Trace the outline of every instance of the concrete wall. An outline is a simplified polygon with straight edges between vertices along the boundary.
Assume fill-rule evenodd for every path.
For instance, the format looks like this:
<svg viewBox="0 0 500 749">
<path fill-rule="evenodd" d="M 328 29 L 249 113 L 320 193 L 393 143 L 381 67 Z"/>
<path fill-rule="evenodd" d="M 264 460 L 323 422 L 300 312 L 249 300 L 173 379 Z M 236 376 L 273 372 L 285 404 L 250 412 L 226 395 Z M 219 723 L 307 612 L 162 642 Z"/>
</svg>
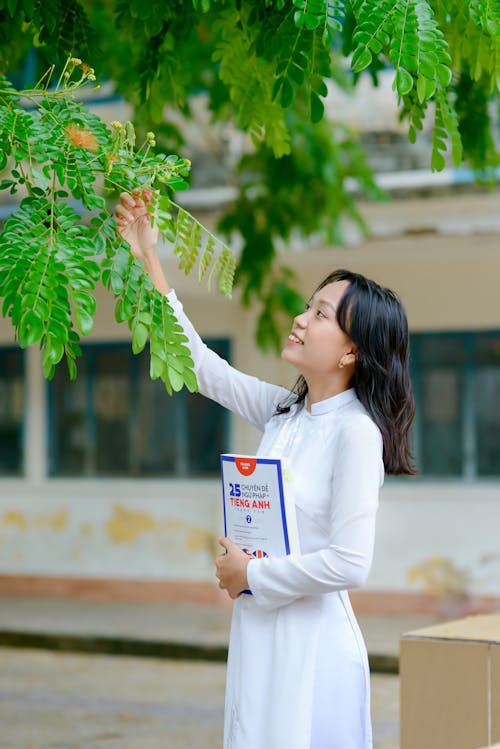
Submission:
<svg viewBox="0 0 500 749">
<path fill-rule="evenodd" d="M 39 484 L 22 481 L 2 481 L 0 501 L 0 574 L 76 577 L 106 579 L 177 580 L 203 582 L 214 582 L 213 561 L 219 550 L 217 539 L 223 529 L 218 481 L 84 481 L 50 480 Z M 390 591 L 434 590 L 438 592 L 463 590 L 475 595 L 497 595 L 500 588 L 500 546 L 498 540 L 500 521 L 500 488 L 497 484 L 471 485 L 396 480 L 388 481 L 382 492 L 378 517 L 376 549 L 367 589 Z"/>
</svg>

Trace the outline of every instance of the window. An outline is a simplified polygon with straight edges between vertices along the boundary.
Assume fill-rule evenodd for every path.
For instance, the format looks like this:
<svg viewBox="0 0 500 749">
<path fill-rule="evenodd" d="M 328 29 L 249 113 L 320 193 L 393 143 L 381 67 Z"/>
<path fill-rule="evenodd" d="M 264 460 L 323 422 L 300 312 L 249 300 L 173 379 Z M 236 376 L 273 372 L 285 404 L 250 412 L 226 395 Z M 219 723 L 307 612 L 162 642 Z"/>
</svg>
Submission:
<svg viewBox="0 0 500 749">
<path fill-rule="evenodd" d="M 149 379 L 149 355 L 133 356 L 129 344 L 85 345 L 77 380 L 70 382 L 62 366 L 58 369 L 50 387 L 50 474 L 56 476 L 135 476 L 139 477 L 216 475 L 219 471 L 219 455 L 228 449 L 229 420 L 227 412 L 221 407 L 197 394 L 191 394 L 184 390 L 170 397 L 161 382 Z M 229 340 L 210 340 L 208 345 L 227 360 L 229 356 Z"/>
<path fill-rule="evenodd" d="M 23 381 L 24 375 L 23 368 L 23 352 L 17 348 L 3 347 L 0 350 L 0 475 L 21 475 L 23 468 L 23 402 L 24 396 Z"/>
<path fill-rule="evenodd" d="M 413 437 L 418 466 L 423 475 L 475 478 L 500 476 L 500 332 L 469 333 L 413 334 L 411 338 L 412 360 L 412 375 L 417 409 Z"/>
</svg>

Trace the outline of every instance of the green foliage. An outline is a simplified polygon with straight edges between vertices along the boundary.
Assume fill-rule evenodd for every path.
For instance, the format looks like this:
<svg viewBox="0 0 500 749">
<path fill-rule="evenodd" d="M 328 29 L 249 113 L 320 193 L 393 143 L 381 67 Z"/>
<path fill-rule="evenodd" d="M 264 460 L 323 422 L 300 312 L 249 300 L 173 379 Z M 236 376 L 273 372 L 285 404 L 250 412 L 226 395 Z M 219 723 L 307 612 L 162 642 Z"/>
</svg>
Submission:
<svg viewBox="0 0 500 749">
<path fill-rule="evenodd" d="M 256 146 L 264 137 L 277 157 L 289 152 L 290 135 L 285 125 L 283 109 L 279 102 L 273 101 L 272 88 L 274 77 L 274 64 L 257 53 L 255 27 L 249 24 L 242 11 L 235 9 L 226 10 L 215 25 L 214 32 L 218 38 L 212 58 L 219 66 L 219 77 L 228 89 L 230 101 L 235 113 L 238 127 L 249 132 Z"/>
<path fill-rule="evenodd" d="M 291 153 L 278 161 L 270 159 L 265 146 L 261 146 L 254 154 L 246 156 L 240 164 L 241 195 L 232 208 L 219 223 L 219 230 L 229 237 L 238 232 L 242 234 L 243 246 L 236 273 L 237 284 L 241 286 L 243 303 L 249 305 L 260 299 L 262 305 L 256 335 L 259 345 L 264 348 L 279 347 L 284 316 L 296 313 L 303 305 L 303 299 L 295 290 L 298 281 L 286 266 L 275 268 L 278 241 L 289 242 L 298 236 L 310 242 L 312 236 L 317 243 L 343 242 L 342 223 L 347 218 L 355 222 L 363 231 L 364 223 L 356 205 L 356 196 L 346 186 L 354 180 L 359 191 L 374 198 L 383 198 L 382 192 L 376 186 L 362 150 L 356 140 L 356 134 L 341 125 L 333 126 L 324 122 L 314 125 L 296 117 L 290 128 L 294 132 Z"/>
<path fill-rule="evenodd" d="M 157 215 L 161 231 L 171 240 L 177 234 L 176 249 L 187 273 L 186 257 L 196 259 L 203 243 L 208 252 L 203 251 L 199 262 L 205 266 L 210 258 L 218 269 L 218 288 L 230 297 L 235 263 L 231 253 L 195 219 L 171 201 L 170 191 L 186 188 L 190 165 L 187 160 L 154 151 L 155 139 L 151 132 L 138 149 L 133 124 L 114 122 L 110 128 L 75 99 L 74 92 L 95 78 L 92 70 L 73 57 L 66 63 L 55 89 L 47 90 L 53 74 L 52 67 L 33 90 L 17 91 L 6 81 L 0 78 L 0 168 L 10 165 L 10 175 L 0 183 L 0 188 L 24 195 L 18 208 L 5 223 L 0 239 L 0 294 L 3 316 L 11 319 L 19 345 L 24 348 L 38 343 L 43 353 L 43 373 L 51 379 L 56 366 L 65 356 L 71 379 L 76 377 L 80 337 L 91 333 L 96 306 L 95 287 L 101 280 L 116 296 L 116 320 L 130 325 L 133 351 L 138 354 L 150 340 L 151 376 L 162 379 L 170 393 L 185 385 L 192 391 L 197 387 L 186 339 L 165 298 L 153 289 L 140 264 L 132 256 L 127 245 L 117 235 L 115 224 L 97 185 L 102 182 L 105 191 L 129 191 L 138 187 L 153 206 L 152 221 Z M 22 107 L 26 100 L 31 108 Z"/>
<path fill-rule="evenodd" d="M 191 392 L 198 390 L 193 369 L 194 364 L 190 356 L 190 351 L 186 344 L 188 340 L 177 321 L 167 300 L 154 289 L 149 278 L 145 275 L 140 264 L 135 260 L 126 247 L 122 246 L 115 251 L 108 251 L 104 267 L 103 280 L 114 292 L 116 300 L 115 315 L 116 322 L 128 322 L 132 336 L 132 350 L 136 355 L 143 351 L 149 339 L 150 361 L 150 375 L 152 379 L 161 379 L 170 394 L 186 385 Z"/>
<path fill-rule="evenodd" d="M 227 246 L 213 235 L 207 232 L 197 220 L 182 208 L 177 206 L 178 210 L 176 234 L 174 245 L 174 253 L 179 259 L 179 267 L 187 276 L 199 259 L 198 279 L 200 283 L 209 269 L 208 282 L 209 289 L 213 279 L 217 279 L 217 286 L 219 290 L 231 299 L 236 263 L 234 256 Z"/>
<path fill-rule="evenodd" d="M 343 17 L 343 3 L 323 0 L 294 0 L 293 4 L 283 2 L 282 9 L 271 14 L 253 12 L 248 15 L 248 26 L 252 28 L 256 42 L 256 54 L 267 60 L 272 68 L 272 102 L 279 102 L 282 108 L 289 109 L 297 96 L 301 99 L 307 98 L 309 105 L 307 115 L 311 122 L 318 122 L 324 115 L 324 105 L 322 99 L 328 92 L 324 79 L 332 76 L 332 66 L 331 47 L 334 32 L 340 32 L 342 27 L 339 19 Z"/>
<path fill-rule="evenodd" d="M 318 122 L 322 119 L 324 112 L 324 105 L 321 98 L 326 96 L 328 92 L 324 79 L 331 76 L 331 63 L 330 52 L 318 31 L 310 31 L 307 26 L 296 28 L 296 22 L 291 24 L 291 14 L 288 18 L 289 25 L 287 45 L 272 43 L 278 56 L 278 63 L 276 67 L 276 77 L 273 89 L 273 100 L 279 99 L 281 106 L 287 108 L 293 103 L 298 91 L 305 87 L 310 102 L 309 117 L 312 122 Z M 315 16 L 306 16 L 304 10 L 303 15 L 307 18 L 318 18 Z M 274 35 L 274 39 L 280 39 L 287 38 Z M 266 34 L 271 34 L 270 29 Z"/>
<path fill-rule="evenodd" d="M 446 140 L 449 134 L 452 140 L 454 160 L 460 162 L 461 152 L 457 144 L 457 121 L 452 112 L 446 92 L 451 80 L 451 59 L 443 33 L 437 23 L 432 10 L 427 0 L 379 0 L 375 2 L 358 0 L 352 4 L 357 23 L 352 39 L 354 50 L 352 61 L 353 70 L 360 72 L 371 64 L 374 56 L 385 55 L 391 60 L 395 70 L 394 88 L 403 104 L 403 111 L 410 121 L 409 139 L 414 142 L 417 130 L 421 129 L 428 102 L 433 98 L 437 104 L 432 156 L 432 168 L 439 170 L 446 164 L 443 154 L 447 147 Z"/>
<path fill-rule="evenodd" d="M 3 298 L 2 315 L 11 317 L 21 348 L 40 343 L 43 353 L 43 370 L 46 377 L 51 379 L 56 364 L 66 355 L 70 376 L 76 375 L 75 358 L 81 353 L 77 343 L 80 336 L 90 333 L 96 300 L 92 294 L 101 272 L 93 258 L 95 251 L 94 229 L 79 226 L 80 217 L 66 203 L 51 203 L 46 196 L 24 198 L 20 207 L 5 223 L 0 252 L 0 293 Z"/>
<path fill-rule="evenodd" d="M 453 70 L 470 71 L 475 80 L 482 80 L 482 92 L 490 92 L 500 88 L 500 39 L 499 4 L 495 1 L 473 0 L 466 2 L 415 0 L 352 0 L 355 23 L 352 38 L 352 68 L 357 73 L 385 59 L 391 60 L 395 71 L 394 86 L 402 106 L 402 113 L 409 121 L 409 139 L 414 142 L 423 123 L 430 102 L 434 102 L 435 108 L 431 163 L 433 170 L 442 170 L 446 164 L 445 153 L 449 147 L 454 165 L 461 163 L 463 152 L 459 114 L 464 111 L 464 104 L 453 97 Z M 482 128 L 479 136 L 482 140 L 480 150 L 495 159 L 492 133 Z M 476 162 L 477 151 L 468 139 L 465 152 Z"/>
<path fill-rule="evenodd" d="M 189 166 L 175 155 L 182 144 L 182 127 L 171 112 L 189 117 L 192 93 L 205 92 L 213 117 L 250 135 L 255 151 L 240 165 L 241 196 L 221 224 L 228 233 L 241 232 L 244 246 L 236 277 L 245 301 L 259 302 L 274 331 L 284 305 L 294 301 L 279 289 L 290 289 L 294 280 L 277 263 L 277 239 L 287 242 L 295 234 L 341 241 L 341 216 L 351 216 L 362 225 L 345 182 L 349 175 L 358 181 L 360 193 L 374 195 L 374 187 L 354 135 L 334 123 L 324 127 L 324 103 L 328 78 L 339 82 L 339 71 L 351 67 L 354 86 L 365 70 L 376 82 L 379 71 L 388 67 L 394 70 L 394 90 L 412 143 L 427 123 L 432 129 L 431 167 L 438 171 L 450 162 L 468 161 L 483 179 L 490 179 L 499 161 L 494 132 L 500 85 L 500 13 L 498 0 L 216 0 L 154 0 L 146 4 L 137 0 L 0 0 L 0 70 L 16 71 L 32 44 L 39 64 L 65 61 L 69 53 L 95 62 L 98 73 L 109 80 L 134 107 L 135 132 L 146 144 L 137 158 L 124 130 L 111 131 L 90 120 L 85 110 L 52 98 L 43 117 L 34 117 L 13 105 L 3 107 L 1 167 L 6 158 L 18 176 L 7 174 L 1 186 L 8 190 L 27 189 L 31 197 L 47 196 L 54 173 L 58 189 L 79 200 L 86 211 L 104 212 L 102 197 L 96 189 L 96 176 L 119 189 L 128 189 L 136 179 L 146 189 L 159 184 L 158 222 L 172 243 L 178 235 L 177 252 L 186 269 L 198 263 L 198 277 L 215 283 L 226 292 L 234 269 L 229 251 L 213 236 L 199 231 L 196 222 L 186 221 L 183 230 L 177 233 L 178 208 L 170 200 L 169 190 L 182 188 Z M 99 143 L 95 153 L 74 145 L 69 149 L 64 127 L 71 123 L 90 129 Z M 165 157 L 160 158 L 148 144 L 147 131 L 154 131 Z M 49 137 L 40 119 L 51 116 L 58 120 Z M 257 335 L 266 346 L 274 340 L 261 324 Z M 30 163 L 29 179 L 23 183 L 26 160 Z M 51 150 L 48 169 L 42 156 Z M 16 134 L 12 142 L 7 135 L 13 127 Z"/>
<path fill-rule="evenodd" d="M 332 43 L 335 59 L 350 55 L 355 73 L 368 69 L 375 75 L 387 62 L 395 67 L 395 89 L 400 99 L 402 114 L 409 119 L 409 135 L 413 141 L 431 103 L 438 101 L 441 108 L 450 112 L 459 106 L 453 95 L 452 76 L 470 75 L 490 96 L 500 88 L 500 16 L 498 0 L 351 0 L 350 4 L 342 0 L 225 0 L 224 4 L 205 0 L 153 0 L 149 3 L 124 0 L 55 0 L 50 4 L 31 0 L 0 0 L 0 43 L 0 62 L 5 70 L 17 65 L 31 38 L 42 61 L 64 60 L 69 53 L 98 60 L 100 70 L 116 82 L 121 92 L 136 105 L 140 123 L 146 130 L 163 120 L 166 103 L 189 115 L 189 95 L 193 90 L 207 89 L 214 112 L 220 117 L 232 117 L 241 129 L 251 134 L 257 145 L 264 139 L 276 157 L 290 152 L 291 135 L 282 110 L 293 106 L 296 99 L 309 101 L 306 115 L 313 123 L 322 119 L 326 92 L 325 79 L 332 75 Z M 457 139 L 456 116 L 447 117 L 453 128 L 444 140 L 436 136 L 435 143 Z M 432 157 L 434 166 L 443 162 L 444 150 L 436 150 Z M 456 144 L 452 148 L 458 159 Z M 173 134 L 165 129 L 166 138 Z"/>
<path fill-rule="evenodd" d="M 485 86 L 478 86 L 468 73 L 464 72 L 457 81 L 454 87 L 459 130 L 464 149 L 468 153 L 471 163 L 482 180 L 491 181 L 495 180 L 494 170 L 500 163 L 500 155 L 497 151 L 492 134 L 492 126 L 489 105 L 489 100 Z"/>
<path fill-rule="evenodd" d="M 344 11 L 344 2 L 335 2 L 331 0 L 297 0 L 293 0 L 293 4 L 297 9 L 294 14 L 294 21 L 297 27 L 303 27 L 308 30 L 321 29 L 323 39 L 326 44 L 331 42 L 332 31 L 341 31 L 342 27 L 340 19 L 343 15 Z"/>
<path fill-rule="evenodd" d="M 4 23 L 0 25 L 0 41 L 5 40 L 6 44 L 0 46 L 0 70 L 11 69 L 13 61 L 19 61 L 19 49 L 17 45 L 17 29 L 22 29 L 24 38 L 31 36 L 41 55 L 44 68 L 58 58 L 61 63 L 77 51 L 86 59 L 91 59 L 91 49 L 95 44 L 95 39 L 84 3 L 74 0 L 51 0 L 51 2 L 42 2 L 35 0 L 0 0 L 0 15 L 4 16 Z M 14 31 L 14 40 L 9 32 Z"/>
</svg>

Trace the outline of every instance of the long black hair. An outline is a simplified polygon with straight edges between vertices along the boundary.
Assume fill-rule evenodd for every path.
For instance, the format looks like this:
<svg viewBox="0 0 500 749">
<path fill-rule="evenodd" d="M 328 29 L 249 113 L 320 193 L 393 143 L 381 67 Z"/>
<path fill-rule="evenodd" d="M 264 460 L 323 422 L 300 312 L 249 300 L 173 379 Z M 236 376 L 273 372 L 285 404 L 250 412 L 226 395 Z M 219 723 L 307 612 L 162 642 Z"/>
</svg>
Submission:
<svg viewBox="0 0 500 749">
<path fill-rule="evenodd" d="M 315 293 L 333 282 L 347 281 L 348 285 L 337 308 L 337 320 L 340 327 L 356 347 L 356 363 L 352 383 L 358 398 L 381 431 L 383 442 L 383 456 L 385 471 L 389 474 L 415 474 L 409 443 L 409 432 L 414 415 L 414 402 L 409 370 L 409 339 L 407 318 L 401 302 L 395 293 L 358 273 L 340 269 L 329 274 L 318 286 Z M 293 388 L 296 402 L 304 401 L 309 388 L 302 374 Z M 291 405 L 278 407 L 279 414 L 289 411 Z"/>
</svg>

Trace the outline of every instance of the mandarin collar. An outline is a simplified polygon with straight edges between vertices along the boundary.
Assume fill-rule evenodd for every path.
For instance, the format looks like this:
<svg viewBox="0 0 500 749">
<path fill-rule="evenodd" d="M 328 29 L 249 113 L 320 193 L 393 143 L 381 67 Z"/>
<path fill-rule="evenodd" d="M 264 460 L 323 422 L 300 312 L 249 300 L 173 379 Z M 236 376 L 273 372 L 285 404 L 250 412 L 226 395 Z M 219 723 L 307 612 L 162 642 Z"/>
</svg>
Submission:
<svg viewBox="0 0 500 749">
<path fill-rule="evenodd" d="M 312 404 L 310 415 L 313 416 L 320 415 L 335 411 L 346 404 L 356 399 L 356 393 L 354 388 L 350 388 L 334 396 Z"/>
</svg>

